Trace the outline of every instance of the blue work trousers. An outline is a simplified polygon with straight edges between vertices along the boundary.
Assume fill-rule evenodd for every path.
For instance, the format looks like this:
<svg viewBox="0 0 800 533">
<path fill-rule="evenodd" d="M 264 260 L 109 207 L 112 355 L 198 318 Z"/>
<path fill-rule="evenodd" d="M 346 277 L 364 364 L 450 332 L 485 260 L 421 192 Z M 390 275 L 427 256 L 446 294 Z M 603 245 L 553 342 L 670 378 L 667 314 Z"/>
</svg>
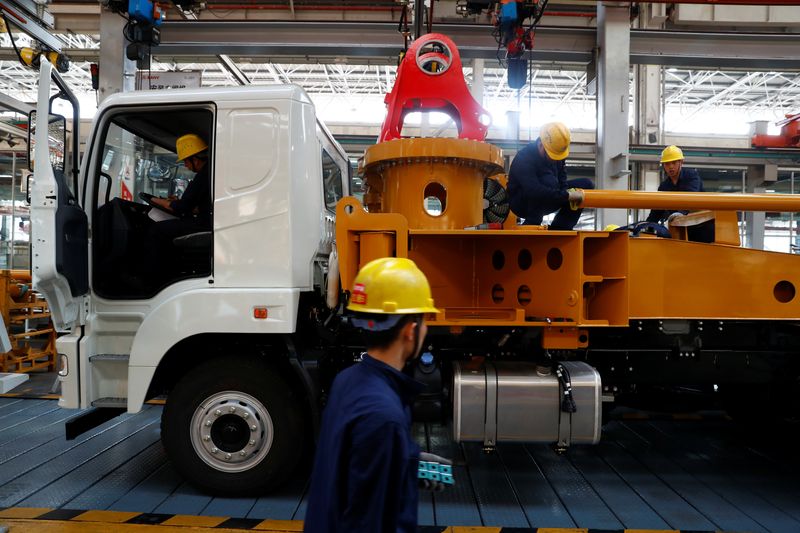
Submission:
<svg viewBox="0 0 800 533">
<path fill-rule="evenodd" d="M 582 210 L 572 210 L 567 201 L 565 204 L 558 209 L 553 221 L 548 228 L 551 230 L 572 230 L 579 220 Z M 567 188 L 594 189 L 594 185 L 590 178 L 576 178 L 566 180 Z M 531 217 L 525 218 L 524 225 L 537 225 L 541 224 L 544 216 L 555 211 L 544 208 L 542 210 L 531 213 Z"/>
</svg>

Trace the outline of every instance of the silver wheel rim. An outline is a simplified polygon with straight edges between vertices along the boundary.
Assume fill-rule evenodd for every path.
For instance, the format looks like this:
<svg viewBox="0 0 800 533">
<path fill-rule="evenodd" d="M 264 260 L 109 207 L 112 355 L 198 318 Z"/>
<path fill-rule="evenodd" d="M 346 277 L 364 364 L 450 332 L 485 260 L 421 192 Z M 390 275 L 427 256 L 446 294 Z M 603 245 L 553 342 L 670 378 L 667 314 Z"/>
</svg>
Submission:
<svg viewBox="0 0 800 533">
<path fill-rule="evenodd" d="M 204 400 L 196 410 L 191 420 L 190 432 L 192 446 L 199 457 L 207 464 L 217 470 L 225 472 L 242 472 L 253 468 L 261 462 L 268 454 L 272 445 L 274 432 L 273 422 L 266 407 L 254 397 L 240 391 L 222 391 Z"/>
</svg>

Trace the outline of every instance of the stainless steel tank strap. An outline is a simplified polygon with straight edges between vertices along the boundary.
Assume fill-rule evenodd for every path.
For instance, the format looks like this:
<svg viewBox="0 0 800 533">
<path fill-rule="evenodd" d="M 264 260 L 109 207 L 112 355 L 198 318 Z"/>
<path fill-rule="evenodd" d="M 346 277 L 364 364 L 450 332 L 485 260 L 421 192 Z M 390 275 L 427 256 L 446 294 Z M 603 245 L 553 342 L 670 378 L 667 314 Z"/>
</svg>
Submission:
<svg viewBox="0 0 800 533">
<path fill-rule="evenodd" d="M 497 375 L 494 364 L 486 361 L 485 366 L 486 391 L 485 414 L 484 446 L 493 447 L 497 444 Z"/>
<path fill-rule="evenodd" d="M 571 413 L 576 411 L 575 406 L 572 396 L 570 379 L 565 367 L 559 363 L 556 368 L 556 374 L 559 384 L 559 416 L 558 447 L 568 447 L 571 443 L 571 424 L 572 418 Z M 568 398 L 571 402 L 566 402 Z"/>
</svg>

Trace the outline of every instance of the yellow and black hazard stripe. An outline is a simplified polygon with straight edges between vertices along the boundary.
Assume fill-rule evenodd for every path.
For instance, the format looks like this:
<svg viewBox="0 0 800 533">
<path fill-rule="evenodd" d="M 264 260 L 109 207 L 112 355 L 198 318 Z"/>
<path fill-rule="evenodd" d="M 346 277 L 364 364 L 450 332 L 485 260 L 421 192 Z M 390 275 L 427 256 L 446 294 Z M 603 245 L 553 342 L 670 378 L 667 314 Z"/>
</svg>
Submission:
<svg viewBox="0 0 800 533">
<path fill-rule="evenodd" d="M 303 521 L 273 520 L 202 516 L 111 511 L 11 507 L 13 508 L 0 508 L 0 526 L 11 526 L 12 533 L 142 533 L 142 526 L 152 526 L 152 530 L 158 533 L 200 533 L 207 532 L 220 533 L 247 530 L 274 533 L 286 533 L 303 532 Z M 420 526 L 417 533 L 600 533 L 601 530 L 578 528 L 527 528 L 452 526 Z M 641 530 L 602 530 L 602 533 L 641 533 Z M 669 530 L 669 533 L 680 533 L 680 530 Z M 647 533 L 659 533 L 649 529 Z"/>
<path fill-rule="evenodd" d="M 11 507 L 13 508 L 0 508 L 0 526 L 11 526 L 12 532 L 48 533 L 52 532 L 67 533 L 134 533 L 142 531 L 141 525 L 151 525 L 158 533 L 185 532 L 189 528 L 194 533 L 212 530 L 216 532 L 250 530 L 275 533 L 301 532 L 303 528 L 303 521 L 281 520 L 269 520 L 221 517 L 111 511 L 83 510 Z"/>
</svg>

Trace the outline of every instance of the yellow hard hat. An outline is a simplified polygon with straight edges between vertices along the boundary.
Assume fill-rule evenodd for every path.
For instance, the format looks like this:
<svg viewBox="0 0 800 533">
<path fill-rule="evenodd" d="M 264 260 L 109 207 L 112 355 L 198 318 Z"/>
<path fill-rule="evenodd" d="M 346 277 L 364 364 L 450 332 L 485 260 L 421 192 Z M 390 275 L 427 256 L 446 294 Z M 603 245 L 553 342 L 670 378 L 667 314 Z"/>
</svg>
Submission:
<svg viewBox="0 0 800 533">
<path fill-rule="evenodd" d="M 667 147 L 662 151 L 660 163 L 664 163 L 685 159 L 682 151 L 678 146 L 672 145 Z"/>
<path fill-rule="evenodd" d="M 207 149 L 208 145 L 202 138 L 195 134 L 189 133 L 178 138 L 176 142 L 176 149 L 178 157 L 177 161 L 179 162 L 189 157 L 197 154 Z"/>
<path fill-rule="evenodd" d="M 440 312 L 434 306 L 430 287 L 426 277 L 411 259 L 388 257 L 374 260 L 366 264 L 359 272 L 354 281 L 350 302 L 347 307 L 351 312 L 396 316 L 397 320 L 388 320 L 378 325 L 371 320 L 357 317 L 353 322 L 356 326 L 374 330 L 387 329 L 395 324 L 404 315 L 412 314 L 435 313 Z"/>
<path fill-rule="evenodd" d="M 620 226 L 616 224 L 610 224 L 606 225 L 603 231 L 612 231 L 616 230 L 620 228 Z"/>
<path fill-rule="evenodd" d="M 540 138 L 543 146 L 548 156 L 552 159 L 557 161 L 567 158 L 569 154 L 569 148 L 571 140 L 570 132 L 566 125 L 560 122 L 552 122 L 543 125 L 540 131 Z"/>
</svg>

